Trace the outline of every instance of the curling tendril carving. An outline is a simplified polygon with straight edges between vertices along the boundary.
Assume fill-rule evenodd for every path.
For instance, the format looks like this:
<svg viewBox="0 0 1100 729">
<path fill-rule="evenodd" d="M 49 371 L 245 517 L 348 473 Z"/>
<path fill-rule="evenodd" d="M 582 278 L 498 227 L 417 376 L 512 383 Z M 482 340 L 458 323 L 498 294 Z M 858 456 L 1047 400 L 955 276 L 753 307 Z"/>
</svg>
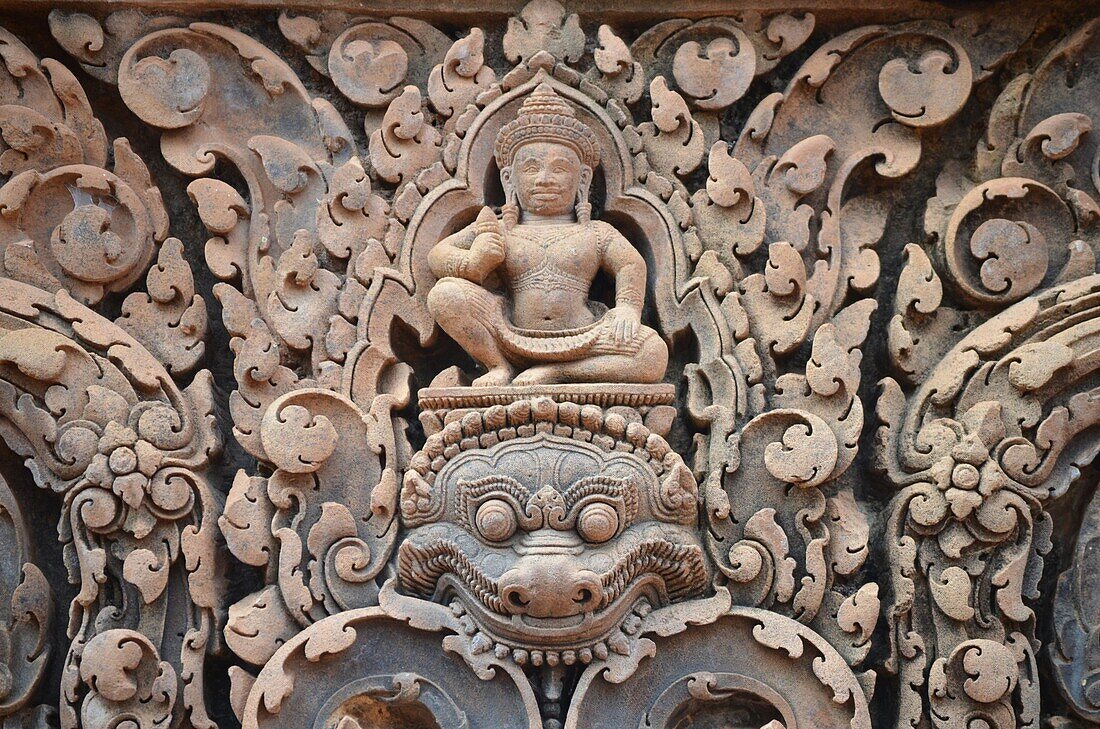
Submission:
<svg viewBox="0 0 1100 729">
<path fill-rule="evenodd" d="M 766 727 L 1068 727 L 1100 722 L 1095 590 L 1098 299 L 1095 20 L 1081 3 L 937 9 L 906 0 L 891 17 L 817 0 L 803 8 L 672 13 L 649 3 L 611 13 L 538 0 L 498 13 L 386 13 L 382 8 L 285 10 L 55 8 L 40 20 L 71 60 L 39 59 L 21 39 L 0 30 L 0 538 L 0 584 L 0 724 L 209 728 L 238 721 L 243 727 Z M 31 526 L 56 512 L 64 571 Z"/>
</svg>

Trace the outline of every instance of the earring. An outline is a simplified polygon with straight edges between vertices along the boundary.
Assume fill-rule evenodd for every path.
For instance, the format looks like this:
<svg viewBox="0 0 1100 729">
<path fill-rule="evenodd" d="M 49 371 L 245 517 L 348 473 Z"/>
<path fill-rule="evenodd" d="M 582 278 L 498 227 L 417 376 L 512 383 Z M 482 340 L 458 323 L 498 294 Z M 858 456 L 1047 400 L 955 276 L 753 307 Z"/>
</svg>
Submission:
<svg viewBox="0 0 1100 729">
<path fill-rule="evenodd" d="M 587 223 L 591 221 L 592 209 L 591 203 L 587 202 L 580 202 L 576 208 L 576 214 L 579 223 Z"/>
<path fill-rule="evenodd" d="M 588 201 L 589 191 L 589 186 L 586 184 L 580 187 L 577 194 L 576 215 L 578 222 L 586 224 L 591 221 L 592 209 L 592 204 Z"/>
<path fill-rule="evenodd" d="M 507 197 L 505 204 L 501 207 L 503 225 L 505 230 L 509 230 L 518 224 L 520 210 L 516 200 L 514 191 L 510 190 L 506 193 Z"/>
<path fill-rule="evenodd" d="M 517 225 L 519 220 L 520 212 L 515 191 L 509 182 L 509 178 L 502 172 L 501 177 L 501 181 L 504 188 L 506 199 L 505 203 L 501 206 L 502 223 L 505 230 L 509 230 Z"/>
</svg>

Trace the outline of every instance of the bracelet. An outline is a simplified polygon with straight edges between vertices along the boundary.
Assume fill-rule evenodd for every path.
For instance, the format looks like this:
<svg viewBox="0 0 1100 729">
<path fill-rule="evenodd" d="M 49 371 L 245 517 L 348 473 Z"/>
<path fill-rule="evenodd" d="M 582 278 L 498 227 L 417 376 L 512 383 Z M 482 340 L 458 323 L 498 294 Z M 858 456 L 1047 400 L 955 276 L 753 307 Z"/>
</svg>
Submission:
<svg viewBox="0 0 1100 729">
<path fill-rule="evenodd" d="M 630 287 L 626 287 L 616 292 L 616 305 L 632 305 L 640 311 L 643 305 L 644 299 L 644 295 L 637 289 Z"/>
</svg>

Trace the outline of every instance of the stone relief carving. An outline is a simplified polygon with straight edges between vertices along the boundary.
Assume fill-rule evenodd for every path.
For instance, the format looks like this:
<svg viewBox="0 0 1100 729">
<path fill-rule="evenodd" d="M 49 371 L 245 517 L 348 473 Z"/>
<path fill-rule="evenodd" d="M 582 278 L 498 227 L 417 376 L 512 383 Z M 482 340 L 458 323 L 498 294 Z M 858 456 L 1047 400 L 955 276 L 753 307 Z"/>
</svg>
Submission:
<svg viewBox="0 0 1100 729">
<path fill-rule="evenodd" d="M 1100 187 L 1093 130 L 1097 9 L 1074 4 L 932 8 L 916 1 L 883 14 L 812 0 L 800 11 L 621 9 L 613 16 L 549 0 L 479 14 L 314 8 L 215 10 L 52 6 L 34 0 L 0 20 L 0 291 L 0 717 L 5 727 L 645 727 L 1073 727 L 1100 724 L 1093 566 L 1097 533 L 1097 235 Z"/>
<path fill-rule="evenodd" d="M 435 244 L 428 259 L 432 272 L 438 279 L 428 293 L 428 308 L 438 325 L 488 372 L 472 382 L 475 387 L 539 385 L 574 382 L 651 383 L 659 381 L 665 372 L 669 352 L 654 330 L 641 324 L 647 270 L 642 256 L 612 225 L 592 221 L 589 188 L 601 154 L 596 136 L 548 84 L 542 83 L 525 99 L 516 119 L 499 130 L 494 150 L 506 199 L 501 220 L 486 206 L 473 223 Z M 612 309 L 587 299 L 600 270 L 610 277 L 615 290 Z M 492 276 L 499 278 L 507 293 L 495 294 L 485 289 Z"/>
</svg>

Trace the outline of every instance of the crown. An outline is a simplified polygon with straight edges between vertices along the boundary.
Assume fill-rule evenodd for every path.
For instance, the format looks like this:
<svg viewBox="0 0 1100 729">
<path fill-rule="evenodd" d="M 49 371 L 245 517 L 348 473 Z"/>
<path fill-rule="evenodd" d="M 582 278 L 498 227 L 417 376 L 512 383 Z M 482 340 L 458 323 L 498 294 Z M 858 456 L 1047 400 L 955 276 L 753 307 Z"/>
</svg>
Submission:
<svg viewBox="0 0 1100 729">
<path fill-rule="evenodd" d="M 499 132 L 495 146 L 495 155 L 498 165 L 502 169 L 512 164 L 515 152 L 524 144 L 539 141 L 547 141 L 563 143 L 576 151 L 582 163 L 594 168 L 598 165 L 600 156 L 598 139 L 589 126 L 579 119 L 572 105 L 560 97 L 547 83 L 540 83 L 523 103 L 516 119 L 504 125 Z"/>
</svg>

